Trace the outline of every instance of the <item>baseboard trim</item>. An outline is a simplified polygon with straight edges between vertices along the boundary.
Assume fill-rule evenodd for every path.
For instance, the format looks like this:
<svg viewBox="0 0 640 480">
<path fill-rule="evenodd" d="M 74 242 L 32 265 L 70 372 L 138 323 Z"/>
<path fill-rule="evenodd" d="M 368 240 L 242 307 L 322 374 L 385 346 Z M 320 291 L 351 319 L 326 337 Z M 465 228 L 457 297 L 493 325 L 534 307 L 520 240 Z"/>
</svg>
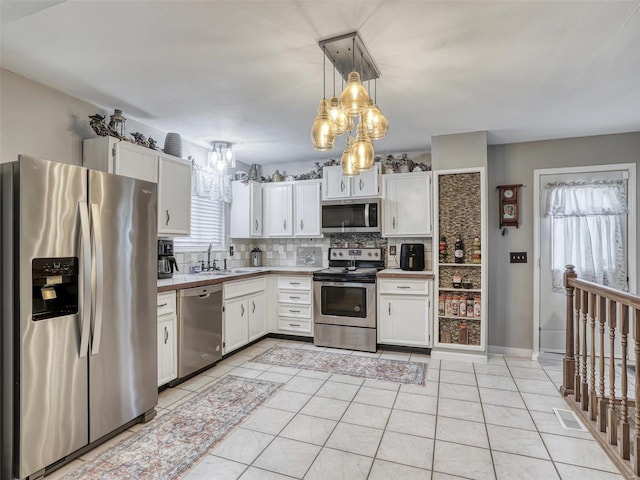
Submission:
<svg viewBox="0 0 640 480">
<path fill-rule="evenodd" d="M 525 357 L 531 359 L 534 353 L 532 349 L 518 348 L 511 347 L 495 346 L 489 345 L 488 350 L 490 354 L 497 354 L 511 356 L 521 357 Z"/>
<path fill-rule="evenodd" d="M 487 363 L 488 359 L 486 353 L 478 353 L 458 352 L 439 350 L 432 350 L 431 355 L 432 359 L 442 360 L 463 361 L 468 362 L 483 363 Z"/>
</svg>

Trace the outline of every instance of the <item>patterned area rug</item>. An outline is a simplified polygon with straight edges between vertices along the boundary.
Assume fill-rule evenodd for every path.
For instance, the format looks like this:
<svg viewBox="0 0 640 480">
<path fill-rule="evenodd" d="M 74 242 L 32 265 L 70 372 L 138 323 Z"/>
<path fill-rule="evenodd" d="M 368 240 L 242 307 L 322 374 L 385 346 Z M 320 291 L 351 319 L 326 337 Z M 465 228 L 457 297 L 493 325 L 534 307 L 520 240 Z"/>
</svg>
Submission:
<svg viewBox="0 0 640 480">
<path fill-rule="evenodd" d="M 327 352 L 316 352 L 303 348 L 273 347 L 256 357 L 251 361 L 282 366 L 313 370 L 326 371 L 334 373 L 401 383 L 425 385 L 426 363 L 384 359 Z"/>
<path fill-rule="evenodd" d="M 186 473 L 193 464 L 211 449 L 237 425 L 267 400 L 272 397 L 282 384 L 264 380 L 238 377 L 230 375 L 210 387 L 182 405 L 177 410 L 165 414 L 146 425 L 137 432 L 66 476 L 66 480 L 94 479 L 115 480 L 133 479 L 162 480 L 175 479 Z"/>
</svg>

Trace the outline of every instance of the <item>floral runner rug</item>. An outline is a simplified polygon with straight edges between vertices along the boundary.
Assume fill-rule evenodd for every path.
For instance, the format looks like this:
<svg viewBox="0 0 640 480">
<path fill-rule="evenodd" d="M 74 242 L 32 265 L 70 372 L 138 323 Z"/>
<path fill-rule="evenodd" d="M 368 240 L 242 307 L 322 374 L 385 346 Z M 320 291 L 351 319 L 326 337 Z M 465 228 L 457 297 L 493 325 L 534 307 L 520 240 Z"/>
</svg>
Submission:
<svg viewBox="0 0 640 480">
<path fill-rule="evenodd" d="M 175 410 L 167 413 L 154 420 L 132 435 L 64 477 L 65 480 L 95 479 L 114 480 L 166 480 L 179 478 L 240 423 L 266 401 L 273 396 L 282 384 L 264 380 L 240 377 L 229 375 L 181 405 Z"/>
<path fill-rule="evenodd" d="M 316 352 L 303 348 L 280 347 L 276 346 L 255 357 L 252 361 L 268 364 L 312 370 L 316 370 L 380 380 L 410 384 L 425 385 L 426 363 L 358 356 L 349 354 L 326 352 Z"/>
</svg>

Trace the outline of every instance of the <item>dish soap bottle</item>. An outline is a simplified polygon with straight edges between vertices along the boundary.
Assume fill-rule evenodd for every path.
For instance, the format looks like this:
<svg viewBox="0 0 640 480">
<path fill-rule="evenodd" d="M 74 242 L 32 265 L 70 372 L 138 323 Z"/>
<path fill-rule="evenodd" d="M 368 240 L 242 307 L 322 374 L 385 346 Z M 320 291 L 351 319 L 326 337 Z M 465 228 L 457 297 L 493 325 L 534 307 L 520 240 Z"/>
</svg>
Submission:
<svg viewBox="0 0 640 480">
<path fill-rule="evenodd" d="M 454 247 L 454 251 L 455 263 L 464 263 L 464 253 L 465 255 L 463 242 L 460 234 L 457 234 L 455 243 Z"/>
</svg>

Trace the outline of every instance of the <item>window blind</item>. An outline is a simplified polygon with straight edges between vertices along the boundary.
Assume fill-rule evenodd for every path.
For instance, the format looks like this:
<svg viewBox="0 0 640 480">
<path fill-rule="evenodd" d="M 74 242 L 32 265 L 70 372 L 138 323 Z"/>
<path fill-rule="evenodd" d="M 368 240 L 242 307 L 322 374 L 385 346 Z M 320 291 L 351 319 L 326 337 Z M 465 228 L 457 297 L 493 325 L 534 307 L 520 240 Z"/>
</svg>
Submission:
<svg viewBox="0 0 640 480">
<path fill-rule="evenodd" d="M 213 250 L 224 250 L 224 202 L 220 200 L 213 200 L 209 198 L 200 197 L 196 195 L 192 195 L 191 202 L 191 237 L 176 237 L 174 240 L 174 245 L 177 251 L 198 251 L 207 250 L 211 243 Z"/>
</svg>

